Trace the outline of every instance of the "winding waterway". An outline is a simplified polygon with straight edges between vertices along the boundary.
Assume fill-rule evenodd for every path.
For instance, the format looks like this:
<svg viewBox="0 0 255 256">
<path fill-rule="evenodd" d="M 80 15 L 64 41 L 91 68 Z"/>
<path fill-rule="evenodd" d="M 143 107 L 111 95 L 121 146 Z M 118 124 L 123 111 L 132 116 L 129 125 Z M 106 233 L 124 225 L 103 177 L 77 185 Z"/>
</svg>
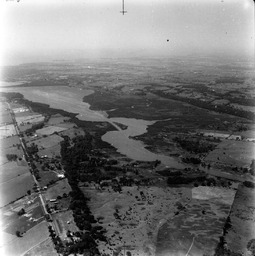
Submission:
<svg viewBox="0 0 255 256">
<path fill-rule="evenodd" d="M 107 112 L 101 111 L 95 111 L 90 109 L 90 105 L 83 101 L 83 97 L 92 94 L 94 90 L 82 90 L 77 88 L 64 86 L 52 87 L 54 86 L 49 86 L 45 87 L 16 87 L 2 88 L 2 91 L 11 92 L 19 92 L 24 95 L 25 98 L 31 101 L 48 104 L 51 108 L 61 109 L 73 113 L 78 113 L 77 118 L 87 121 L 110 122 L 116 129 L 116 131 L 111 131 L 102 136 L 102 140 L 109 143 L 116 148 L 118 152 L 134 160 L 147 161 L 154 161 L 157 159 L 161 161 L 164 165 L 182 169 L 183 165 L 175 158 L 160 154 L 156 154 L 151 152 L 146 149 L 144 144 L 140 141 L 133 139 L 130 137 L 140 135 L 146 132 L 148 126 L 156 122 L 157 121 L 148 121 L 140 119 L 124 118 L 108 118 Z M 122 130 L 115 122 L 128 126 L 128 129 Z"/>
</svg>

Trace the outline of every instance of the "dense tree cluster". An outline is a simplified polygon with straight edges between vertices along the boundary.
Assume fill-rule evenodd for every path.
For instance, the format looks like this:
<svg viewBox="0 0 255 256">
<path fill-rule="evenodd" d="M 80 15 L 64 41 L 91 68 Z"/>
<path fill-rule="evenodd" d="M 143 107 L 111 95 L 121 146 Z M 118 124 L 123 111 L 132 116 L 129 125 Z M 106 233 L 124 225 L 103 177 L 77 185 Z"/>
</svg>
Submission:
<svg viewBox="0 0 255 256">
<path fill-rule="evenodd" d="M 6 154 L 6 157 L 8 161 L 16 161 L 18 157 L 16 154 Z"/>
<path fill-rule="evenodd" d="M 250 170 L 249 171 L 251 175 L 255 175 L 255 159 L 252 159 L 251 165 L 250 166 Z"/>
<path fill-rule="evenodd" d="M 21 210 L 19 210 L 17 214 L 20 216 L 21 216 L 25 214 L 25 211 L 23 207 Z"/>
<path fill-rule="evenodd" d="M 22 99 L 23 97 L 24 96 L 20 93 L 14 92 L 1 92 L 0 95 L 7 98 L 8 101 L 19 99 Z"/>
<path fill-rule="evenodd" d="M 168 94 L 166 95 L 163 91 L 159 91 L 155 90 L 154 93 L 162 97 L 171 99 L 179 101 L 188 103 L 195 106 L 205 109 L 218 112 L 220 113 L 224 113 L 248 119 L 253 120 L 255 119 L 255 115 L 253 112 L 235 108 L 230 105 L 218 105 L 216 106 L 207 102 L 198 99 L 192 98 L 187 98 L 172 94 Z M 233 101 L 237 102 L 236 97 Z M 241 104 L 245 103 L 247 102 L 241 102 L 243 103 Z M 230 100 L 232 101 L 232 97 Z M 241 98 L 240 101 L 242 101 Z"/>
<path fill-rule="evenodd" d="M 206 176 L 207 175 L 191 176 L 186 176 L 180 175 L 182 176 L 177 175 L 179 176 L 172 176 L 167 179 L 168 186 L 169 185 L 173 185 L 188 184 L 192 183 L 205 184 L 207 179 Z"/>
<path fill-rule="evenodd" d="M 193 184 L 195 187 L 200 186 L 221 186 L 226 187 L 231 185 L 231 182 L 228 182 L 224 179 L 219 178 L 217 179 L 214 178 L 199 169 L 189 168 L 184 168 L 184 170 L 175 170 L 167 169 L 160 171 L 156 172 L 163 176 L 168 177 L 167 182 L 169 186 L 173 186 Z"/>
<path fill-rule="evenodd" d="M 213 150 L 216 146 L 215 144 L 207 143 L 203 142 L 205 141 L 187 139 L 185 138 L 184 138 L 177 137 L 173 138 L 173 141 L 177 143 L 185 150 L 191 153 L 200 154 L 204 153 L 208 153 L 208 152 Z M 193 162 L 194 158 L 193 160 L 191 159 Z"/>
<path fill-rule="evenodd" d="M 244 180 L 243 185 L 249 188 L 255 188 L 255 183 L 254 183 L 250 181 L 245 181 Z"/>
<path fill-rule="evenodd" d="M 226 220 L 225 224 L 223 228 L 223 234 L 220 238 L 220 240 L 216 248 L 214 256 L 240 256 L 243 254 L 235 252 L 234 252 L 229 249 L 226 242 L 225 237 L 225 236 L 228 232 L 232 225 L 231 222 L 230 216 L 228 216 Z"/>
<path fill-rule="evenodd" d="M 249 251 L 253 254 L 251 255 L 255 255 L 255 239 L 251 239 L 247 244 L 247 247 L 248 251 Z"/>
<path fill-rule="evenodd" d="M 34 112 L 37 112 L 43 114 L 47 113 L 47 115 L 51 115 L 60 114 L 64 116 L 73 118 L 77 115 L 76 114 L 70 113 L 63 110 L 59 109 L 50 108 L 49 105 L 43 103 L 35 102 L 23 99 L 22 100 L 21 98 L 20 103 L 25 105 L 31 107 Z"/>
<path fill-rule="evenodd" d="M 27 129 L 26 132 L 25 132 L 27 136 L 32 136 L 35 131 L 44 127 L 44 123 L 43 122 L 41 123 L 33 124 L 31 128 Z"/>
<path fill-rule="evenodd" d="M 107 241 L 104 234 L 106 231 L 105 229 L 98 225 L 87 204 L 89 199 L 85 197 L 78 185 L 80 176 L 79 173 L 80 168 L 84 166 L 84 162 L 88 162 L 90 158 L 88 154 L 91 152 L 92 148 L 91 141 L 91 137 L 87 135 L 88 136 L 79 136 L 70 141 L 67 136 L 61 144 L 62 163 L 65 169 L 67 179 L 72 189 L 70 193 L 71 199 L 70 208 L 73 212 L 74 220 L 77 226 L 81 231 L 79 235 L 79 240 L 70 244 L 66 247 L 64 255 L 79 253 L 83 253 L 87 252 L 91 255 L 99 255 L 96 240 Z"/>
<path fill-rule="evenodd" d="M 34 143 L 33 142 L 30 146 L 26 146 L 26 150 L 29 155 L 32 156 L 38 152 L 38 146 Z"/>
<path fill-rule="evenodd" d="M 18 230 L 16 232 L 16 236 L 18 237 L 22 237 L 22 233 Z"/>
<path fill-rule="evenodd" d="M 224 236 L 222 236 L 221 235 L 220 240 L 215 250 L 214 256 L 242 256 L 242 254 L 240 253 L 234 252 L 230 250 L 227 246 Z"/>
<path fill-rule="evenodd" d="M 184 157 L 186 158 L 182 158 L 182 160 L 184 163 L 199 164 L 201 163 L 201 160 L 199 158 L 193 157 Z"/>
</svg>

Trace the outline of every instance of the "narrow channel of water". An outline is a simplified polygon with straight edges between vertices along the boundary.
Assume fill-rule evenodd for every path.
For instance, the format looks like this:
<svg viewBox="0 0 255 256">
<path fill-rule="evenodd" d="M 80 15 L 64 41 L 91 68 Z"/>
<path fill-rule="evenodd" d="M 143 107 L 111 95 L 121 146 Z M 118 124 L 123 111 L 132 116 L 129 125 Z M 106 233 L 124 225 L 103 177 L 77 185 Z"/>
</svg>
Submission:
<svg viewBox="0 0 255 256">
<path fill-rule="evenodd" d="M 19 92 L 23 94 L 25 98 L 31 101 L 43 103 L 50 105 L 50 107 L 64 110 L 73 113 L 77 113 L 77 119 L 88 121 L 98 121 L 111 123 L 117 130 L 108 132 L 102 136 L 102 140 L 109 143 L 116 148 L 118 152 L 134 160 L 147 161 L 154 161 L 157 159 L 161 161 L 164 165 L 182 169 L 183 165 L 175 158 L 160 154 L 156 154 L 149 151 L 143 146 L 145 146 L 141 141 L 135 140 L 129 137 L 140 135 L 146 132 L 148 126 L 154 123 L 155 121 L 140 120 L 129 118 L 108 118 L 107 112 L 101 111 L 94 111 L 90 109 L 90 105 L 87 103 L 82 101 L 84 96 L 92 94 L 94 90 L 81 90 L 77 88 L 62 86 L 55 87 L 51 86 L 45 87 L 30 87 L 2 88 L 2 91 L 6 91 Z M 120 123 L 129 127 L 125 130 L 121 130 L 114 122 Z"/>
</svg>

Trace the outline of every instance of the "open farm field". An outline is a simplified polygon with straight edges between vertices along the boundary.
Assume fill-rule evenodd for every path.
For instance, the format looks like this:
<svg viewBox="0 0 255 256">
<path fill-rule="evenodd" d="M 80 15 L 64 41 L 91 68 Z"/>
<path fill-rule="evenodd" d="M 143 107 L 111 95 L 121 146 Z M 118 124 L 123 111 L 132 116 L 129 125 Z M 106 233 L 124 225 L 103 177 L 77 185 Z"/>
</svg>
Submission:
<svg viewBox="0 0 255 256">
<path fill-rule="evenodd" d="M 13 161 L 11 162 L 6 162 L 5 164 L 1 165 L 0 176 L 0 186 L 1 186 L 5 183 L 12 180 L 13 179 L 17 178 L 22 175 L 25 174 L 29 173 L 29 169 L 27 165 L 17 165 L 17 162 Z"/>
<path fill-rule="evenodd" d="M 28 82 L 26 81 L 15 81 L 9 82 L 1 81 L 0 84 L 1 82 L 1 86 L 12 86 L 23 85 L 21 84 Z"/>
<path fill-rule="evenodd" d="M 26 195 L 27 191 L 32 189 L 34 182 L 32 178 L 30 173 L 26 173 L 24 174 L 19 176 L 5 182 L 1 184 L 0 189 L 0 193 L 1 197 L 0 198 L 0 207 L 1 207 L 25 195 Z"/>
<path fill-rule="evenodd" d="M 16 242 L 16 239 L 22 239 L 24 243 L 21 243 L 21 248 L 16 248 L 18 252 L 23 249 L 23 246 L 26 246 L 26 239 L 23 239 L 31 232 L 29 231 L 43 221 L 43 212 L 39 202 L 39 198 L 35 194 L 31 194 L 33 195 L 23 197 L 15 202 L 4 207 L 0 209 L 1 217 L 1 249 L 6 253 L 0 254 L 5 256 L 14 255 L 21 255 L 19 254 L 14 254 L 15 250 L 10 252 L 14 253 L 9 255 L 11 248 L 11 243 Z M 24 233 L 22 238 L 17 237 L 16 231 L 21 231 L 19 232 Z M 25 213 L 19 216 L 18 213 L 22 209 L 24 209 Z"/>
<path fill-rule="evenodd" d="M 41 171 L 40 169 L 39 173 L 40 179 L 39 178 L 39 183 L 41 187 L 48 186 L 49 186 L 51 182 L 55 182 L 55 181 L 59 180 L 59 179 L 56 172 L 52 171 Z"/>
<path fill-rule="evenodd" d="M 255 239 L 255 204 L 254 195 L 255 189 L 251 187 L 247 187 L 243 185 L 239 185 L 239 187 L 229 216 L 230 218 L 230 225 L 227 230 L 227 234 L 225 236 L 225 240 L 229 249 L 233 252 L 237 252 L 242 253 L 245 255 L 254 255 L 254 241 L 249 247 L 248 244 L 253 239 Z M 248 246 L 250 250 L 249 253 Z"/>
<path fill-rule="evenodd" d="M 15 236 L 4 232 L 5 231 L 0 230 L 0 238 L 1 236 L 0 245 L 0 254 L 3 255 L 7 255 L 5 254 L 6 252 L 6 251 L 4 247 L 6 245 L 9 243 L 10 243 L 16 238 L 16 234 Z"/>
<path fill-rule="evenodd" d="M 57 145 L 58 144 L 65 139 L 63 139 L 63 138 L 57 135 L 53 134 L 53 135 L 48 136 L 44 138 L 36 139 L 38 140 L 33 140 L 32 144 L 33 143 L 37 145 L 39 150 L 52 147 Z M 32 142 L 28 143 L 28 146 L 32 145 L 31 144 L 31 143 Z"/>
<path fill-rule="evenodd" d="M 19 125 L 19 129 L 21 133 L 26 131 L 27 130 L 32 128 L 33 124 L 29 123 L 30 124 L 23 124 L 25 123 Z"/>
<path fill-rule="evenodd" d="M 27 143 L 28 146 L 29 143 L 39 139 L 43 137 L 42 135 L 34 134 L 33 135 L 24 133 L 23 134 L 24 141 Z"/>
<path fill-rule="evenodd" d="M 7 160 L 5 155 L 4 154 L 3 155 L 1 151 L 0 154 L 0 164 L 1 168 L 4 164 L 8 163 L 8 160 Z"/>
<path fill-rule="evenodd" d="M 15 145 L 20 144 L 20 140 L 18 136 L 16 135 L 17 136 L 13 136 L 6 138 L 0 139 L 1 150 L 2 149 L 4 149 L 12 147 Z"/>
<path fill-rule="evenodd" d="M 2 255 L 14 256 L 18 256 L 22 255 L 35 246 L 46 240 L 49 236 L 49 232 L 47 226 L 47 222 L 43 221 L 31 229 L 21 237 L 13 236 L 11 240 L 10 239 L 5 243 L 3 248 L 2 249 L 3 254 Z"/>
<path fill-rule="evenodd" d="M 255 125 L 251 126 L 249 130 L 240 132 L 240 135 L 244 136 L 244 138 L 251 138 L 255 139 Z"/>
<path fill-rule="evenodd" d="M 49 120 L 48 119 L 47 125 L 51 125 L 55 126 L 53 125 L 59 125 L 57 124 L 62 123 L 69 120 L 71 118 L 65 117 L 59 114 L 54 114 L 56 115 L 52 115 Z"/>
<path fill-rule="evenodd" d="M 17 148 L 16 146 L 14 147 L 10 147 L 3 150 L 0 150 L 0 154 L 6 158 L 7 161 L 6 155 L 10 154 L 14 154 L 17 155 L 18 159 L 22 158 L 24 153 L 23 152 L 21 148 Z"/>
<path fill-rule="evenodd" d="M 6 103 L 4 98 L 1 97 L 0 100 L 0 108 L 1 112 L 6 111 L 6 108 L 8 108 L 8 104 Z"/>
<path fill-rule="evenodd" d="M 222 105 L 227 104 L 229 103 L 229 100 L 223 99 L 217 99 L 212 102 L 212 103 L 216 105 L 221 105 L 224 104 Z"/>
<path fill-rule="evenodd" d="M 43 211 L 40 205 L 39 201 L 38 201 L 32 205 L 26 206 L 28 205 L 21 206 L 25 211 L 26 212 L 24 215 L 20 216 L 17 218 L 16 216 L 18 215 L 16 211 L 15 214 L 15 219 L 8 226 L 4 231 L 5 232 L 10 234 L 15 235 L 17 230 L 24 234 L 30 230 L 32 228 L 44 220 L 44 216 Z"/>
<path fill-rule="evenodd" d="M 42 242 L 36 246 L 35 246 L 28 251 L 24 254 L 22 255 L 25 256 L 57 256 L 59 255 L 56 251 L 54 247 L 54 245 L 51 238 L 48 238 L 48 239 Z"/>
<path fill-rule="evenodd" d="M 232 104 L 230 105 L 236 108 L 242 109 L 246 111 L 248 111 L 255 112 L 255 106 L 246 106 L 238 104 L 233 104 L 235 103 Z"/>
<path fill-rule="evenodd" d="M 65 192 L 68 195 L 71 190 L 71 188 L 69 184 L 67 179 L 62 179 L 52 186 L 53 187 L 48 188 L 45 194 L 45 196 L 46 200 L 55 199 L 58 197 L 56 196 L 62 196 Z"/>
<path fill-rule="evenodd" d="M 139 256 L 151 252 L 151 253 L 155 252 L 155 243 L 158 229 L 165 220 L 173 216 L 178 209 L 176 202 L 187 203 L 191 198 L 191 190 L 188 188 L 170 188 L 148 187 L 141 187 L 139 188 L 135 187 L 123 187 L 123 193 L 118 193 L 105 189 L 101 192 L 92 188 L 81 188 L 85 194 L 90 196 L 91 199 L 89 203 L 92 212 L 96 218 L 101 217 L 101 225 L 106 228 L 108 238 L 110 243 L 107 245 L 100 243 L 99 247 L 102 254 L 103 252 L 112 254 L 116 250 L 123 250 L 123 241 L 125 241 L 125 248 L 135 255 Z"/>
<path fill-rule="evenodd" d="M 207 161 L 209 162 L 222 164 L 230 166 L 246 167 L 250 165 L 252 160 L 254 157 L 255 147 L 255 143 L 246 141 L 245 141 L 223 140 L 214 150 L 209 153 L 205 159 L 206 163 Z"/>
<path fill-rule="evenodd" d="M 38 113 L 33 113 L 31 110 L 27 109 L 27 111 L 18 111 L 19 109 L 23 109 L 21 108 L 15 108 L 17 109 L 13 109 L 14 115 L 15 113 L 15 118 L 28 118 L 28 119 L 32 118 L 33 115 L 38 115 Z"/>
<path fill-rule="evenodd" d="M 192 197 L 193 199 L 204 200 L 216 201 L 223 204 L 231 206 L 234 200 L 235 194 L 236 194 L 236 190 L 227 188 L 219 187 L 197 186 L 199 187 L 196 187 L 192 188 Z"/>
<path fill-rule="evenodd" d="M 15 135 L 16 135 L 16 131 L 14 125 L 12 124 L 8 125 L 4 125 L 0 126 L 0 139 Z"/>
<path fill-rule="evenodd" d="M 0 107 L 0 123 L 1 127 L 3 125 L 12 123 L 12 118 L 10 114 L 11 113 L 7 113 L 9 112 L 2 110 Z"/>
<path fill-rule="evenodd" d="M 74 128 L 70 128 L 70 129 L 63 131 L 60 133 L 62 136 L 67 136 L 71 139 L 75 138 L 77 136 L 84 136 L 85 134 L 85 133 L 82 129 Z"/>
<path fill-rule="evenodd" d="M 1 208 L 0 212 L 1 214 L 1 218 L 3 221 L 1 228 L 3 230 L 7 230 L 11 225 L 12 227 L 14 222 L 19 220 L 19 219 L 23 218 L 24 215 L 19 216 L 18 213 L 23 207 L 28 218 L 32 217 L 37 219 L 42 217 L 42 212 L 40 208 L 38 208 L 39 204 L 39 199 L 37 195 L 35 194 L 28 195 L 26 194 L 25 196 L 20 199 L 19 199 L 12 203 Z M 23 223 L 25 223 L 31 221 L 32 224 L 32 220 L 23 221 Z M 22 230 L 25 231 L 26 229 Z M 9 232 L 12 233 L 14 232 Z"/>
<path fill-rule="evenodd" d="M 16 101 L 13 101 L 9 103 L 11 108 L 12 109 L 16 109 L 24 107 L 23 106 L 15 100 Z"/>
<path fill-rule="evenodd" d="M 31 115 L 16 117 L 16 122 L 17 120 L 18 125 L 30 123 L 36 123 L 43 122 L 45 118 L 45 117 L 40 114 L 33 114 Z"/>
<path fill-rule="evenodd" d="M 67 129 L 75 128 L 78 126 L 76 124 L 69 122 L 63 122 L 65 123 L 60 123 L 56 126 L 59 127 L 60 130 L 61 128 L 64 129 L 64 128 Z"/>
<path fill-rule="evenodd" d="M 49 126 L 45 127 L 41 129 L 36 130 L 36 134 L 37 133 L 41 135 L 50 135 L 56 132 L 59 133 L 57 132 L 61 132 L 68 129 L 68 128 L 61 127 L 57 126 Z"/>
<path fill-rule="evenodd" d="M 157 249 L 156 254 L 157 256 L 170 255 L 185 255 L 192 244 L 192 247 L 188 254 L 197 256 L 208 255 L 213 255 L 216 248 L 228 215 L 231 208 L 231 204 L 234 199 L 235 191 L 231 190 L 226 191 L 219 188 L 202 187 L 192 188 L 192 199 L 190 202 L 183 206 L 182 210 L 176 215 L 166 220 L 165 224 L 159 229 L 157 240 Z"/>
<path fill-rule="evenodd" d="M 53 157 L 60 156 L 60 150 L 61 148 L 59 144 L 56 145 L 45 149 L 43 149 L 38 151 L 38 153 L 37 153 L 39 157 L 47 155 L 47 157 L 51 158 Z"/>
</svg>

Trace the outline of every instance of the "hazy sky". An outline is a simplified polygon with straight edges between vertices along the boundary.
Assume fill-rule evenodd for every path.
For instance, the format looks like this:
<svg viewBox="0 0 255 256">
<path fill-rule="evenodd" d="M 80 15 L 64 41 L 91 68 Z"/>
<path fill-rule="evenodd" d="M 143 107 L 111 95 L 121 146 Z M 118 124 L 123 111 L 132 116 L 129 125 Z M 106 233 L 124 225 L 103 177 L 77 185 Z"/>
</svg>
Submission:
<svg viewBox="0 0 255 256">
<path fill-rule="evenodd" d="M 120 12 L 122 5 L 122 0 L 22 0 L 7 0 L 1 2 L 1 50 L 3 55 L 2 59 L 7 63 L 18 59 L 25 60 L 30 57 L 44 58 L 69 57 L 104 56 L 108 57 L 145 55 L 152 56 L 167 56 L 199 53 L 206 54 L 220 53 L 245 55 L 253 54 L 254 42 L 254 6 L 252 0 L 125 0 L 125 8 L 128 13 L 123 16 Z"/>
</svg>

